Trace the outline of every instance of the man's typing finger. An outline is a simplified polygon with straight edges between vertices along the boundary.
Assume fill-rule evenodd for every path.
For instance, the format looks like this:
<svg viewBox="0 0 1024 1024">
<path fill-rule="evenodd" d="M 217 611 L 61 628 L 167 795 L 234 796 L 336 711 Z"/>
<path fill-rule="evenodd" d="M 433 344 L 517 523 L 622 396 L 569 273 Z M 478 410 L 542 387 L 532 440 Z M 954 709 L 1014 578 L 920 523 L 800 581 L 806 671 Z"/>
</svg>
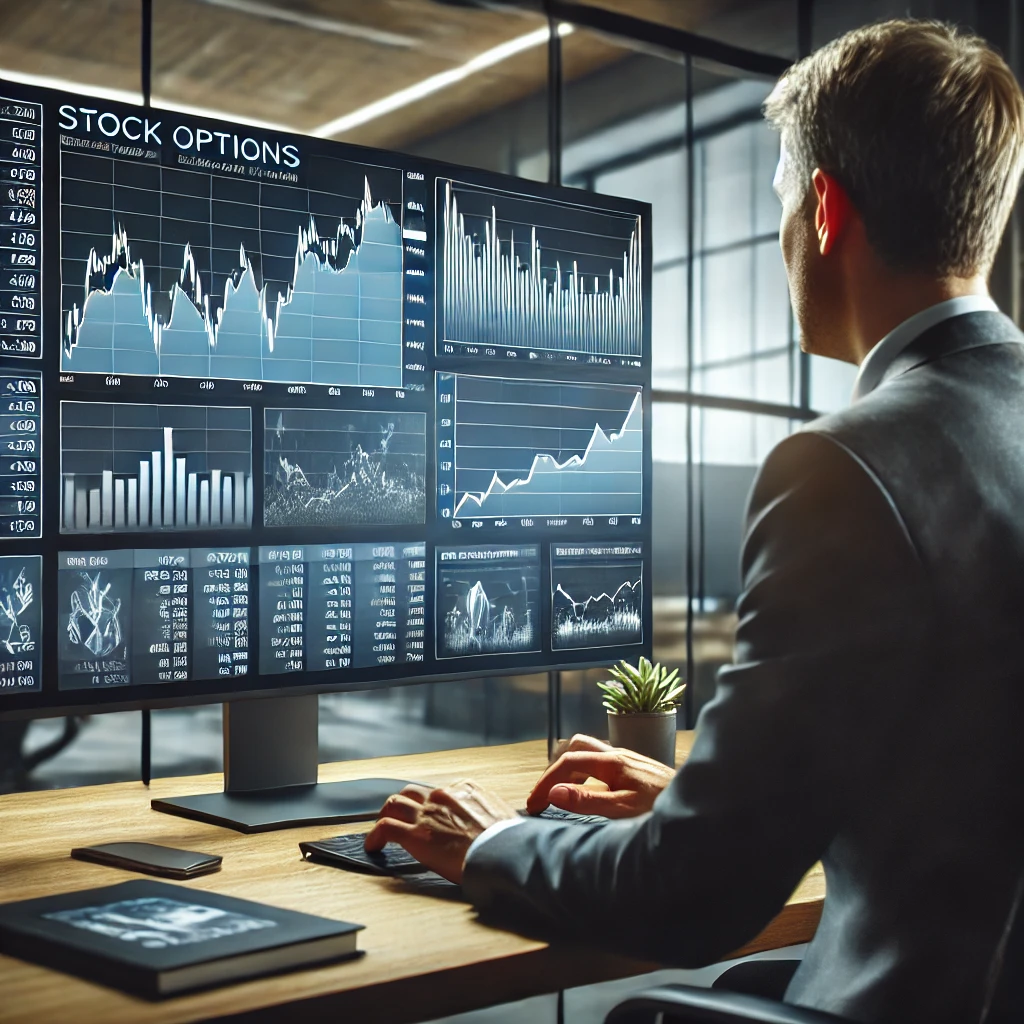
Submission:
<svg viewBox="0 0 1024 1024">
<path fill-rule="evenodd" d="M 407 796 L 403 793 L 394 795 L 388 798 L 378 815 L 379 818 L 389 818 L 408 823 L 415 823 L 419 818 L 422 806 L 421 802 Z"/>
<path fill-rule="evenodd" d="M 552 787 L 549 796 L 549 801 L 552 806 L 575 813 L 600 815 L 610 818 L 632 817 L 638 814 L 639 810 L 636 806 L 636 794 L 628 790 L 596 790 L 580 786 L 560 783 Z"/>
<path fill-rule="evenodd" d="M 569 739 L 563 739 L 558 741 L 549 759 L 549 764 L 553 764 L 565 753 L 579 750 L 602 751 L 609 751 L 614 749 L 610 744 L 586 734 L 575 734 Z"/>
<path fill-rule="evenodd" d="M 431 788 L 413 783 L 411 783 L 401 790 L 401 795 L 422 804 L 426 802 L 429 798 L 431 793 Z"/>
<path fill-rule="evenodd" d="M 368 853 L 381 850 L 389 842 L 395 842 L 401 845 L 419 832 L 417 825 L 391 818 L 381 818 L 375 824 L 364 840 L 364 847 Z"/>
<path fill-rule="evenodd" d="M 552 786 L 561 783 L 581 783 L 592 777 L 607 783 L 615 779 L 619 771 L 617 756 L 614 752 L 601 752 L 577 751 L 564 754 L 541 776 L 527 800 L 527 809 L 532 813 L 537 813 L 549 804 L 549 793 Z"/>
</svg>

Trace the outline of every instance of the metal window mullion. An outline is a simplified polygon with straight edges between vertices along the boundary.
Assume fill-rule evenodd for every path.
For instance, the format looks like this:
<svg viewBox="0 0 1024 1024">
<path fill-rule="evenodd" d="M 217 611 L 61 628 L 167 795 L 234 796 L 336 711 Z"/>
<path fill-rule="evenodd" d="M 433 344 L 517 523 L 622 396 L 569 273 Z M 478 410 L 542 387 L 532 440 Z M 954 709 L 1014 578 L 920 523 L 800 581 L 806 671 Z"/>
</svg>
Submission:
<svg viewBox="0 0 1024 1024">
<path fill-rule="evenodd" d="M 558 20 L 549 15 L 548 66 L 548 132 L 549 184 L 562 185 L 563 127 L 563 83 L 562 46 Z M 562 730 L 561 671 L 553 670 L 548 672 L 548 757 L 552 758 Z"/>
<path fill-rule="evenodd" d="M 684 692 L 684 720 L 687 728 L 693 728 L 695 676 L 694 647 L 694 590 L 695 578 L 694 543 L 694 502 L 693 421 L 696 406 L 687 402 L 686 411 L 686 577 L 687 596 L 686 619 L 686 688 Z M 694 310 L 695 190 L 695 160 L 694 147 L 692 54 L 686 53 L 685 58 L 686 104 L 686 189 L 687 268 L 686 277 L 687 315 L 686 333 L 687 353 L 687 392 L 693 393 L 695 326 Z"/>
</svg>

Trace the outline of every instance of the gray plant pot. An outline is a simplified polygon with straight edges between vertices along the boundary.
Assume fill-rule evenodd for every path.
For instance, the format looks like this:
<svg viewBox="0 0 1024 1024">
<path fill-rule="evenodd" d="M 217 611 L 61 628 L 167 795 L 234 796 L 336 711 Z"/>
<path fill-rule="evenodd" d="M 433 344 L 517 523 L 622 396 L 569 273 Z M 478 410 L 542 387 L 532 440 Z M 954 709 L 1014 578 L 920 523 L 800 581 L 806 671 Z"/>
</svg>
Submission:
<svg viewBox="0 0 1024 1024">
<path fill-rule="evenodd" d="M 673 710 L 664 712 L 623 714 L 609 711 L 607 715 L 610 743 L 616 747 L 623 747 L 652 758 L 674 768 L 675 762 L 677 711 Z"/>
</svg>

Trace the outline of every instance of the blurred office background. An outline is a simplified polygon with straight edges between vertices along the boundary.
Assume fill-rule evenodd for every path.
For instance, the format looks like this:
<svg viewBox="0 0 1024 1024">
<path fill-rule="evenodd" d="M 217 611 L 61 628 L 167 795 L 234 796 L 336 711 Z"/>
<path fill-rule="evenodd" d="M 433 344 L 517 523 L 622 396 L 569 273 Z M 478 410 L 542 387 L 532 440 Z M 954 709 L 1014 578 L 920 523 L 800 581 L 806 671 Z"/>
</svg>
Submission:
<svg viewBox="0 0 1024 1024">
<path fill-rule="evenodd" d="M 549 4 L 550 21 L 539 2 L 500 6 L 455 0 L 154 0 L 152 103 L 431 157 L 545 181 L 557 169 L 565 185 L 647 201 L 653 205 L 654 528 L 654 658 L 685 670 L 690 680 L 689 722 L 713 694 L 715 674 L 732 656 L 740 540 L 746 497 L 757 467 L 774 444 L 815 415 L 847 403 L 856 369 L 799 353 L 777 238 L 780 208 L 771 186 L 780 140 L 763 124 L 759 107 L 783 65 L 857 24 L 901 14 L 956 20 L 986 35 L 1018 66 L 1017 0 L 817 0 L 587 0 Z M 321 756 L 326 760 L 514 741 L 548 734 L 548 676 L 538 675 L 391 688 L 321 698 Z M 0 77 L 135 101 L 140 99 L 139 0 L 0 0 Z M 139 712 L 63 720 L 0 727 L 0 788 L 49 787 L 139 778 Z M 153 715 L 153 773 L 167 776 L 214 770 L 220 767 L 220 707 L 157 711 Z M 600 671 L 561 673 L 561 733 L 604 733 L 604 716 L 593 684 Z M 998 302 L 1017 316 L 1017 218 L 992 282 Z M 550 60 L 560 65 L 561 89 L 553 91 Z"/>
</svg>

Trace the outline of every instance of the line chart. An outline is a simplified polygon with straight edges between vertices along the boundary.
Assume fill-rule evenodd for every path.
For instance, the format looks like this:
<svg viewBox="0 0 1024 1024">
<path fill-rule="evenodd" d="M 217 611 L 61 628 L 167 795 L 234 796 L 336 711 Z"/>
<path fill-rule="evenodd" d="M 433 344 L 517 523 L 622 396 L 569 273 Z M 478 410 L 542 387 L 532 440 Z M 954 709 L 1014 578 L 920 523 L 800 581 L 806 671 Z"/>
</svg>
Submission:
<svg viewBox="0 0 1024 1024">
<path fill-rule="evenodd" d="M 642 512 L 643 435 L 641 386 L 556 383 L 438 374 L 438 434 L 442 457 L 438 467 L 438 507 L 442 519 L 564 516 L 639 516 Z M 443 457 L 451 449 L 450 465 Z"/>
<path fill-rule="evenodd" d="M 551 640 L 553 649 L 593 648 L 643 643 L 643 572 L 640 545 L 598 546 L 569 546 L 552 544 L 551 559 L 552 595 Z"/>
<path fill-rule="evenodd" d="M 600 356 L 641 356 L 643 317 L 640 222 L 637 216 L 552 203 L 506 193 L 470 187 L 438 178 L 439 243 L 441 247 L 443 341 L 482 346 L 516 347 Z"/>
<path fill-rule="evenodd" d="M 70 372 L 397 387 L 402 387 L 402 274 L 401 177 L 399 172 L 323 160 L 311 168 L 308 188 L 221 179 L 214 175 L 78 153 L 62 153 L 62 370 Z"/>
</svg>

